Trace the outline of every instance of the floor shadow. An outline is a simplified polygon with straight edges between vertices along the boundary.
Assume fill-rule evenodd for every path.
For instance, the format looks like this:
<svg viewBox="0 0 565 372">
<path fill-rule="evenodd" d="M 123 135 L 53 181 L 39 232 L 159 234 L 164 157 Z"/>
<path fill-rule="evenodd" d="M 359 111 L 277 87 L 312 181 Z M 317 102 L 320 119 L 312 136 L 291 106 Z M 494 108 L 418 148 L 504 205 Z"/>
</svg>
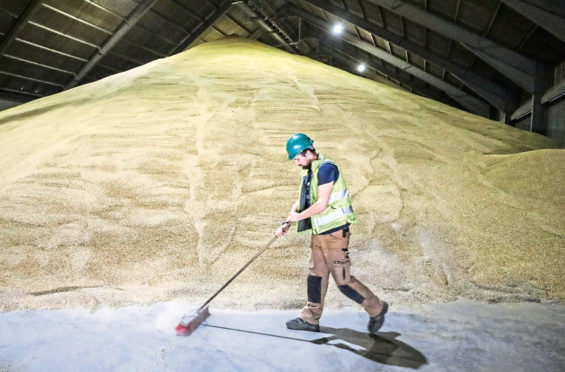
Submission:
<svg viewBox="0 0 565 372">
<path fill-rule="evenodd" d="M 320 327 L 320 332 L 331 335 L 332 336 L 313 339 L 307 339 L 240 329 L 211 324 L 207 322 L 202 324 L 208 327 L 278 338 L 311 343 L 319 345 L 327 345 L 350 351 L 356 354 L 378 363 L 395 366 L 417 369 L 427 363 L 427 359 L 422 353 L 410 346 L 396 339 L 401 334 L 394 332 L 380 332 L 374 335 L 349 329 L 343 328 Z"/>
<path fill-rule="evenodd" d="M 334 336 L 309 341 L 316 344 L 334 346 L 342 349 L 347 350 L 371 360 L 383 364 L 416 369 L 427 363 L 427 359 L 422 353 L 410 346 L 396 339 L 401 334 L 394 332 L 380 332 L 373 335 L 344 328 L 321 327 L 320 331 Z"/>
</svg>

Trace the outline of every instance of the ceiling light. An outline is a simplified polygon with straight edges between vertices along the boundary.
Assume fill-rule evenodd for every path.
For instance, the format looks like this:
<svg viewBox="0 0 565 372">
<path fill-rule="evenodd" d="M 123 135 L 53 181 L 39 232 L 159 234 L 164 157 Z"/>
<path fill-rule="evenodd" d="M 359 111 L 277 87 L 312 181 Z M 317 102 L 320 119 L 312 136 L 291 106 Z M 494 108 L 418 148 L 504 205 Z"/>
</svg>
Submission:
<svg viewBox="0 0 565 372">
<path fill-rule="evenodd" d="M 362 63 L 357 66 L 357 71 L 361 73 L 365 71 L 366 69 L 366 65 Z"/>
<path fill-rule="evenodd" d="M 332 31 L 334 35 L 338 35 L 342 33 L 344 28 L 342 23 L 337 23 L 332 27 Z"/>
</svg>

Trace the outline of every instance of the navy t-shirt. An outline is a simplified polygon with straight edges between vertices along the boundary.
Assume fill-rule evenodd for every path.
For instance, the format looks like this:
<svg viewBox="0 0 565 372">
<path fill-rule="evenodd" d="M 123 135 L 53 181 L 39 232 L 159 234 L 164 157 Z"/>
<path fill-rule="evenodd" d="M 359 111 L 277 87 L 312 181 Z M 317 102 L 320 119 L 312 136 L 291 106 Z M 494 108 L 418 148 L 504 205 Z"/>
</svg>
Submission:
<svg viewBox="0 0 565 372">
<path fill-rule="evenodd" d="M 325 162 L 327 163 L 324 163 L 320 166 L 318 174 L 319 184 L 320 185 L 326 184 L 332 182 L 336 182 L 339 176 L 339 171 L 336 165 L 331 163 Z"/>
</svg>

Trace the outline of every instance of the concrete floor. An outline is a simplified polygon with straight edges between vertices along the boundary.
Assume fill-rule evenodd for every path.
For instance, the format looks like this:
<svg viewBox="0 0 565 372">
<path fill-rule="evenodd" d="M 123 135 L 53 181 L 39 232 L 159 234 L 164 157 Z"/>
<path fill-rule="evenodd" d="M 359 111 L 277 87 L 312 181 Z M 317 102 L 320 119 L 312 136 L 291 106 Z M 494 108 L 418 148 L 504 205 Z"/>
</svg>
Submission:
<svg viewBox="0 0 565 372">
<path fill-rule="evenodd" d="M 329 311 L 323 317 L 321 333 L 286 330 L 283 322 L 297 315 L 297 311 L 271 311 L 245 312 L 211 309 L 212 317 L 189 337 L 176 336 L 173 330 L 183 311 L 195 307 L 177 302 L 160 303 L 145 307 L 140 306 L 112 309 L 101 309 L 91 313 L 84 309 L 45 311 L 21 311 L 0 314 L 0 371 L 90 370 L 157 371 L 174 370 L 209 371 L 395 371 L 415 369 L 425 371 L 565 371 L 565 306 L 554 304 L 520 303 L 516 304 L 484 304 L 466 301 L 457 301 L 445 304 L 426 305 L 416 310 L 398 310 L 392 305 L 385 324 L 377 335 L 366 334 L 367 315 L 357 311 Z"/>
</svg>

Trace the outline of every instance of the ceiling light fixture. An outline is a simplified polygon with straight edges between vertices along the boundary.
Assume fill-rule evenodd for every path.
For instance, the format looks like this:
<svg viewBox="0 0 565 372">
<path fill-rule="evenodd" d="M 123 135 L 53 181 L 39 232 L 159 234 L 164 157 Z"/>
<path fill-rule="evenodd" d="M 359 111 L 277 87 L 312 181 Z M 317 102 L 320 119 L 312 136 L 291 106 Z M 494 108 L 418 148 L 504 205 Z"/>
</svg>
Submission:
<svg viewBox="0 0 565 372">
<path fill-rule="evenodd" d="M 361 73 L 363 73 L 366 69 L 366 65 L 362 63 L 357 66 L 357 71 Z"/>
<path fill-rule="evenodd" d="M 336 23 L 332 28 L 332 32 L 334 35 L 338 35 L 342 33 L 344 29 L 343 24 L 339 23 Z"/>
</svg>

